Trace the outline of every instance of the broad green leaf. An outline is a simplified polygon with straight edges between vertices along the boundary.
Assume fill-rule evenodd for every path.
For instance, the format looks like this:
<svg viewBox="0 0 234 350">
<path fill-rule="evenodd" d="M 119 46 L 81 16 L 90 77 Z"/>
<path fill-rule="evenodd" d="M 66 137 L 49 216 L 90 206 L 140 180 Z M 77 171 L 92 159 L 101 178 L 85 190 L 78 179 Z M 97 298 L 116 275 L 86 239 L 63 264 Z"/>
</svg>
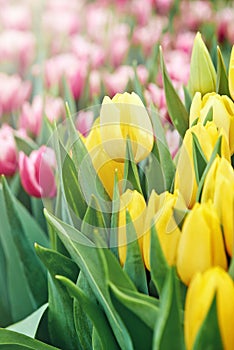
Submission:
<svg viewBox="0 0 234 350">
<path fill-rule="evenodd" d="M 203 151 L 198 140 L 197 136 L 193 133 L 192 132 L 193 142 L 193 160 L 195 173 L 195 177 L 198 185 L 201 179 L 207 164 L 207 161 Z"/>
<path fill-rule="evenodd" d="M 154 330 L 155 324 L 158 316 L 159 310 L 159 306 L 158 308 L 159 303 L 157 299 L 138 292 L 131 291 L 124 289 L 117 288 L 114 284 L 111 283 L 109 284 L 111 291 L 119 301 L 122 304 L 136 315 L 140 319 L 151 329 Z"/>
<path fill-rule="evenodd" d="M 179 288 L 176 276 L 175 269 L 171 268 L 168 273 L 165 285 L 164 286 L 162 292 L 160 304 L 160 310 L 158 318 L 156 324 L 155 328 L 153 346 L 153 350 L 167 349 L 180 350 L 185 349 L 183 334 L 183 330 L 181 316 L 181 308 L 180 299 Z"/>
<path fill-rule="evenodd" d="M 149 70 L 148 82 L 152 82 L 156 81 L 156 79 L 158 72 L 158 67 L 159 49 L 159 43 L 156 43 L 153 48 L 152 53 L 150 56 L 148 61 L 147 64 L 148 72 Z"/>
<path fill-rule="evenodd" d="M 70 108 L 72 115 L 73 116 L 74 116 L 76 112 L 77 114 L 77 110 L 75 101 L 70 88 L 68 84 L 67 80 L 65 76 L 63 76 L 62 81 L 63 87 L 64 99 L 68 104 Z"/>
<path fill-rule="evenodd" d="M 153 190 L 154 190 L 159 194 L 165 191 L 165 187 L 166 188 L 164 175 L 160 162 L 160 158 L 157 144 L 155 142 L 154 145 L 152 152 L 149 156 L 148 159 L 148 163 L 145 167 L 145 177 L 146 185 L 147 197 L 149 197 L 152 191 Z"/>
<path fill-rule="evenodd" d="M 1 240 L 2 233 L 0 228 L 0 316 L 0 327 L 4 327 L 12 323 L 12 319 L 10 301 L 7 282 L 7 268 L 9 268 L 10 267 L 6 265 L 6 257 Z M 1 204 L 0 202 L 0 207 L 1 217 L 4 221 L 3 211 L 1 209 Z M 1 198 L 0 196 L 0 200 L 1 202 Z"/>
<path fill-rule="evenodd" d="M 178 131 L 182 138 L 184 137 L 185 133 L 189 126 L 189 117 L 188 113 L 186 109 L 174 88 L 167 72 L 163 58 L 162 51 L 160 51 L 161 65 L 163 80 L 164 87 L 166 99 L 168 110 L 170 116 L 173 124 Z"/>
<path fill-rule="evenodd" d="M 232 278 L 234 281 L 234 257 L 232 257 L 229 267 L 228 274 L 229 272 L 229 274 Z"/>
<path fill-rule="evenodd" d="M 184 96 L 185 102 L 185 106 L 188 113 L 190 112 L 191 102 L 192 104 L 192 99 L 187 87 L 183 86 Z"/>
<path fill-rule="evenodd" d="M 17 148 L 19 151 L 23 151 L 27 156 L 34 150 L 38 149 L 38 146 L 33 140 L 29 139 L 23 138 L 17 135 L 14 136 L 16 142 Z"/>
<path fill-rule="evenodd" d="M 117 169 L 115 173 L 114 184 L 113 192 L 112 205 L 111 223 L 110 238 L 110 242 L 109 244 L 110 248 L 113 253 L 117 258 L 118 260 L 118 219 L 120 203 L 119 198 L 120 196 L 118 184 L 118 174 Z"/>
<path fill-rule="evenodd" d="M 144 95 L 143 88 L 138 76 L 137 71 L 137 63 L 135 60 L 133 63 L 134 74 L 133 85 L 134 92 L 135 91 L 141 99 L 144 105 L 146 105 L 146 101 Z"/>
<path fill-rule="evenodd" d="M 206 122 L 213 121 L 213 107 L 211 107 L 208 112 L 204 120 L 203 124 L 204 126 L 208 123 Z"/>
<path fill-rule="evenodd" d="M 58 274 L 62 274 L 76 282 L 78 274 L 78 267 L 72 260 L 52 250 L 41 247 L 36 244 L 36 252 L 47 268 L 50 274 L 48 277 L 49 287 L 49 294 L 48 301 L 49 305 L 48 312 L 48 323 L 50 338 L 55 346 L 60 346 L 65 349 L 75 350 L 80 348 L 78 339 L 75 328 L 73 314 L 73 301 L 70 296 L 65 287 L 61 285 L 55 277 Z"/>
<path fill-rule="evenodd" d="M 34 338 L 39 324 L 42 317 L 44 313 L 48 306 L 48 303 L 47 303 L 43 305 L 37 310 L 27 317 L 21 321 L 12 325 L 8 326 L 7 329 L 10 330 L 26 335 L 32 338 Z"/>
<path fill-rule="evenodd" d="M 7 350 L 58 350 L 59 348 L 54 347 L 41 342 L 32 338 L 16 332 L 4 329 L 0 329 L 0 349 Z"/>
<path fill-rule="evenodd" d="M 138 241 L 136 232 L 129 212 L 126 210 L 126 229 L 127 243 L 127 247 L 126 260 L 124 266 L 124 270 L 132 280 L 138 290 L 143 293 L 148 294 L 148 289 L 147 284 L 146 273 Z"/>
<path fill-rule="evenodd" d="M 151 268 L 150 272 L 151 278 L 159 294 L 160 296 L 164 285 L 166 277 L 170 268 L 165 258 L 164 254 L 162 250 L 156 229 L 154 224 L 152 224 L 151 230 L 150 251 L 150 268 Z"/>
<path fill-rule="evenodd" d="M 216 88 L 216 92 L 221 95 L 226 95 L 230 97 L 228 79 L 226 69 L 222 54 L 220 49 L 218 45 L 217 48 L 217 59 L 218 57 L 217 66 L 217 75 Z"/>
<path fill-rule="evenodd" d="M 200 328 L 197 334 L 193 348 L 193 350 L 207 349 L 212 350 L 220 350 L 224 349 L 222 342 L 219 326 L 217 314 L 216 296 L 215 296 L 211 304 L 211 306 L 207 314 L 205 319 Z"/>
<path fill-rule="evenodd" d="M 39 145 L 48 145 L 50 148 L 50 141 L 53 134 L 54 128 L 53 124 L 50 121 L 47 116 L 44 116 L 42 121 L 42 125 L 40 133 L 36 140 Z"/>
<path fill-rule="evenodd" d="M 31 203 L 31 205 L 32 215 L 35 220 L 40 226 L 40 227 L 43 231 L 43 232 L 47 233 L 47 227 L 46 222 L 43 211 L 44 206 L 41 198 L 30 197 Z"/>
<path fill-rule="evenodd" d="M 99 336 L 102 347 L 103 350 L 108 349 L 119 349 L 114 336 L 104 312 L 98 305 L 87 297 L 83 291 L 70 280 L 63 276 L 55 276 L 68 290 L 70 295 L 78 300 L 82 305 L 82 306 L 92 321 L 95 328 Z"/>
<path fill-rule="evenodd" d="M 133 349 L 132 343 L 129 335 L 124 325 L 112 304 L 107 284 L 108 279 L 112 281 L 118 285 L 135 290 L 133 285 L 124 273 L 113 254 L 107 249 L 102 249 L 97 247 L 84 235 L 73 227 L 62 222 L 50 214 L 46 210 L 45 214 L 48 221 L 55 229 L 57 233 L 72 257 L 86 276 L 87 279 L 97 299 L 103 308 L 109 321 L 121 349 L 125 350 L 129 350 Z"/>
</svg>

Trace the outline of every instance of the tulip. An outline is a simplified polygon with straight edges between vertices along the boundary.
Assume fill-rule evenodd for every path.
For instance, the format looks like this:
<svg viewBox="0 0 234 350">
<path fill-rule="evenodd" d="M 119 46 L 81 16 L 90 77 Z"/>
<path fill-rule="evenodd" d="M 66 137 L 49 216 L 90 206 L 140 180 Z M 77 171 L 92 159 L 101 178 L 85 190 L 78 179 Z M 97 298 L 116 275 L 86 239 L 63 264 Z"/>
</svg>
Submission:
<svg viewBox="0 0 234 350">
<path fill-rule="evenodd" d="M 209 111 L 212 107 L 213 115 L 213 121 L 217 126 L 219 130 L 223 129 L 229 141 L 231 156 L 234 152 L 234 103 L 229 97 L 225 95 L 221 96 L 215 93 L 209 93 L 202 97 L 200 92 L 197 92 L 194 97 L 191 105 L 190 112 L 190 126 L 197 117 L 198 121 L 204 123 L 204 122 Z"/>
<path fill-rule="evenodd" d="M 233 238 L 234 234 L 234 172 L 231 164 L 227 160 L 223 158 L 217 157 L 213 163 L 206 177 L 203 188 L 201 201 L 206 202 L 212 200 L 217 211 L 222 225 L 225 241 L 226 248 L 229 255 L 232 256 L 233 254 L 233 246 L 234 242 Z"/>
<path fill-rule="evenodd" d="M 124 265 L 126 259 L 127 251 L 126 243 L 127 245 L 126 226 L 126 211 L 128 211 L 130 215 L 137 235 L 138 241 L 139 246 L 142 253 L 142 244 L 144 225 L 144 217 L 146 205 L 144 198 L 140 193 L 135 190 L 128 189 L 127 191 L 123 193 L 120 197 L 120 205 L 118 223 L 118 247 L 119 257 L 121 265 Z"/>
<path fill-rule="evenodd" d="M 229 76 L 228 78 L 229 86 L 229 91 L 232 98 L 233 100 L 234 98 L 234 47 L 233 45 L 230 58 L 229 67 L 229 74 L 228 72 Z"/>
<path fill-rule="evenodd" d="M 216 74 L 215 69 L 206 46 L 203 41 L 200 33 L 198 32 L 195 38 L 192 52 L 190 68 L 189 90 L 192 96 L 198 91 L 203 95 L 207 93 L 216 91 Z"/>
<path fill-rule="evenodd" d="M 216 293 L 216 299 L 218 322 L 224 350 L 232 350 L 234 342 L 234 334 L 233 330 L 234 318 L 234 285 L 232 279 L 224 270 L 219 267 L 213 267 L 203 273 L 197 273 L 190 283 L 186 297 L 185 308 L 185 316 L 184 320 L 185 330 L 185 337 L 186 347 L 188 350 L 192 349 L 198 332 L 210 308 L 212 301 Z"/>
<path fill-rule="evenodd" d="M 8 125 L 4 124 L 0 129 L 0 173 L 1 175 L 12 176 L 16 172 L 18 163 L 17 150 L 13 134 L 13 130 Z"/>
<path fill-rule="evenodd" d="M 56 165 L 55 155 L 53 150 L 43 145 L 41 148 L 32 152 L 29 157 L 22 152 L 19 153 L 19 171 L 22 185 L 25 191 L 30 195 L 39 198 L 44 197 L 53 198 L 56 194 L 56 186 L 54 172 Z"/>
<path fill-rule="evenodd" d="M 43 113 L 43 102 L 42 97 L 38 95 L 39 96 L 35 96 L 33 100 L 31 105 L 27 101 L 23 104 L 22 108 L 22 112 L 19 119 L 19 126 L 27 132 L 32 136 L 38 136 L 40 132 L 42 123 Z"/>
<path fill-rule="evenodd" d="M 131 141 L 131 145 L 135 162 L 139 162 L 148 156 L 152 149 L 154 140 L 152 125 L 150 119 L 144 106 L 138 95 L 134 93 L 126 93 L 122 94 L 116 94 L 112 100 L 106 96 L 103 101 L 100 114 L 100 126 L 101 136 L 104 148 L 111 158 L 115 159 L 121 162 L 124 162 L 126 155 L 126 142 L 128 137 Z"/>
<path fill-rule="evenodd" d="M 182 232 L 178 246 L 177 259 L 177 267 L 178 273 L 182 281 L 187 285 L 189 284 L 193 276 L 198 272 L 203 272 L 213 266 L 220 266 L 226 269 L 227 267 L 227 261 L 219 218 L 212 203 L 210 202 L 201 204 L 197 203 L 186 217 L 182 228 Z"/>
<path fill-rule="evenodd" d="M 149 200 L 146 210 L 143 243 L 143 253 L 145 266 L 150 270 L 150 228 L 152 224 L 152 219 L 155 226 L 161 246 L 162 250 L 167 261 L 169 265 L 175 265 L 176 259 L 177 247 L 181 232 L 177 224 L 173 215 L 174 208 L 175 209 L 185 210 L 186 208 L 185 204 L 182 198 L 177 191 L 174 195 L 168 192 L 165 192 L 159 195 L 154 191 L 152 191 Z"/>
<path fill-rule="evenodd" d="M 103 147 L 101 139 L 100 126 L 100 122 L 99 117 L 95 122 L 88 136 L 84 141 L 86 147 L 89 153 L 92 160 L 93 165 L 100 179 L 110 198 L 112 198 L 113 194 L 114 181 L 115 175 L 116 170 L 117 172 L 119 181 L 123 180 L 124 170 L 124 164 L 116 161 L 110 158 Z"/>
<path fill-rule="evenodd" d="M 175 181 L 174 188 L 179 190 L 185 200 L 187 206 L 190 208 L 193 206 L 196 200 L 196 194 L 198 186 L 195 177 L 193 154 L 193 150 L 192 133 L 196 135 L 207 161 L 209 161 L 215 145 L 220 135 L 222 135 L 222 139 L 221 152 L 222 156 L 229 160 L 230 160 L 230 153 L 227 139 L 225 135 L 222 130 L 219 132 L 214 122 L 207 122 L 205 126 L 201 123 L 198 124 L 188 129 L 186 132 L 180 152 L 175 177 Z"/>
</svg>

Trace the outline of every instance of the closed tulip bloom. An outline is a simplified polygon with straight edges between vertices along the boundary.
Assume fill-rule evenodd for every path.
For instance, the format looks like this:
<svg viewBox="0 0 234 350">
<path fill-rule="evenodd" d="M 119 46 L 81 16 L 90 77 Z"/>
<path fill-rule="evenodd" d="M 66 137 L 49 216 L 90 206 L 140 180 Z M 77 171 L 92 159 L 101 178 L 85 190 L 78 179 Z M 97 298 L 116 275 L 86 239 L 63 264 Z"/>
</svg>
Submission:
<svg viewBox="0 0 234 350">
<path fill-rule="evenodd" d="M 192 96 L 198 91 L 203 95 L 207 93 L 216 91 L 216 74 L 215 69 L 208 51 L 206 46 L 202 39 L 201 34 L 198 32 L 195 38 L 192 52 L 190 68 L 189 90 Z"/>
<path fill-rule="evenodd" d="M 135 190 L 128 189 L 127 191 L 123 193 L 120 197 L 120 205 L 118 221 L 118 249 L 120 262 L 123 266 L 126 260 L 127 250 L 127 242 L 128 242 L 126 234 L 126 211 L 128 211 L 131 217 L 138 239 L 139 247 L 142 252 L 142 245 L 144 225 L 144 219 L 146 204 L 144 198 L 140 193 Z"/>
<path fill-rule="evenodd" d="M 190 350 L 192 349 L 198 332 L 208 312 L 215 294 L 216 294 L 217 312 L 219 328 L 222 340 L 224 350 L 233 350 L 234 338 L 233 326 L 234 322 L 234 285 L 232 279 L 224 270 L 219 267 L 214 267 L 203 273 L 197 273 L 190 283 L 186 297 L 185 310 L 185 316 L 184 320 L 186 349 Z"/>
<path fill-rule="evenodd" d="M 124 170 L 124 164 L 111 159 L 107 153 L 104 148 L 101 140 L 100 127 L 100 121 L 98 117 L 93 125 L 91 131 L 87 137 L 84 141 L 86 147 L 89 153 L 94 167 L 102 183 L 110 198 L 112 198 L 113 194 L 114 183 L 115 173 L 117 171 L 119 181 L 123 180 Z"/>
<path fill-rule="evenodd" d="M 234 172 L 231 164 L 227 160 L 223 158 L 217 157 L 213 163 L 206 177 L 204 184 L 201 201 L 206 202 L 210 200 L 214 203 L 222 225 L 225 241 L 226 248 L 229 255 L 231 256 L 233 255 L 233 251 L 234 221 Z"/>
<path fill-rule="evenodd" d="M 56 196 L 56 186 L 54 172 L 56 165 L 55 155 L 53 150 L 43 145 L 41 148 L 32 152 L 29 157 L 22 152 L 19 153 L 19 171 L 22 185 L 25 191 L 30 195 L 38 198 L 45 197 L 50 198 Z"/>
<path fill-rule="evenodd" d="M 12 128 L 5 124 L 0 128 L 0 175 L 12 176 L 16 172 L 18 164 L 18 159 L 16 143 L 15 142 Z"/>
<path fill-rule="evenodd" d="M 133 93 L 126 93 L 122 94 L 117 94 L 111 99 L 106 96 L 103 101 L 100 114 L 101 137 L 104 148 L 110 157 L 124 163 L 126 155 L 126 143 L 128 137 L 131 141 L 131 145 L 135 162 L 139 162 L 148 156 L 152 149 L 154 140 L 152 125 L 147 112 L 141 100 L 137 94 Z"/>
<path fill-rule="evenodd" d="M 229 141 L 229 144 L 231 155 L 234 153 L 234 104 L 232 100 L 228 96 L 224 95 L 220 95 L 215 93 L 209 93 L 202 97 L 200 92 L 197 92 L 194 97 L 191 105 L 190 112 L 190 126 L 197 117 L 198 121 L 204 123 L 205 120 L 210 109 L 212 108 L 213 116 L 213 121 L 217 126 L 219 130 L 223 129 Z"/>
<path fill-rule="evenodd" d="M 213 266 L 220 266 L 226 269 L 227 267 L 227 261 L 219 218 L 213 205 L 210 201 L 209 203 L 198 204 L 197 202 L 186 218 L 182 228 L 182 232 L 178 246 L 177 259 L 177 271 L 182 281 L 188 286 L 193 276 L 198 272 L 203 272 Z"/>
<path fill-rule="evenodd" d="M 187 210 L 184 202 L 178 191 L 174 194 L 168 193 L 170 192 L 165 192 L 159 195 L 154 191 L 152 191 L 149 200 L 146 210 L 143 243 L 143 253 L 145 266 L 150 270 L 150 241 L 151 233 L 150 228 L 154 224 L 156 229 L 163 253 L 169 265 L 174 265 L 176 261 L 177 248 L 181 232 L 175 220 L 173 213 L 174 209 L 183 210 Z"/>
<path fill-rule="evenodd" d="M 233 45 L 230 58 L 229 67 L 228 81 L 229 83 L 229 91 L 232 98 L 233 100 L 234 98 L 234 47 Z"/>
<path fill-rule="evenodd" d="M 179 190 L 183 197 L 188 207 L 191 208 L 194 204 L 196 200 L 196 194 L 198 186 L 195 176 L 193 153 L 193 138 L 192 134 L 194 133 L 196 135 L 207 161 L 209 160 L 214 149 L 216 143 L 220 135 L 222 135 L 222 141 L 221 152 L 222 156 L 229 160 L 230 160 L 230 152 L 227 138 L 223 131 L 218 131 L 217 127 L 214 122 L 207 122 L 205 126 L 201 123 L 193 126 L 187 130 L 185 135 L 178 160 L 175 177 L 175 181 L 174 188 Z"/>
</svg>

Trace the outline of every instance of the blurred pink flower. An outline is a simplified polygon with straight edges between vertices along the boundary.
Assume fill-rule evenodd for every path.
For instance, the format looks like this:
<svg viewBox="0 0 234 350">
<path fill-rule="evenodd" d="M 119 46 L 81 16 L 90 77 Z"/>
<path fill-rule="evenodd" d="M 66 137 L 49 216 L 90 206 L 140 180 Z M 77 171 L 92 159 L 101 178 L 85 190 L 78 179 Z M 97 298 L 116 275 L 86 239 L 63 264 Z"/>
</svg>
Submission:
<svg viewBox="0 0 234 350">
<path fill-rule="evenodd" d="M 173 4 L 174 0 L 153 0 L 153 4 L 154 4 L 158 13 L 163 14 L 167 14 L 171 8 Z"/>
<path fill-rule="evenodd" d="M 94 115 L 92 111 L 80 111 L 78 114 L 78 116 L 76 122 L 76 127 L 77 129 L 83 136 L 87 136 L 92 126 L 94 118 Z"/>
<path fill-rule="evenodd" d="M 158 108 L 161 119 L 164 124 L 168 119 L 169 118 L 168 115 L 166 101 L 165 92 L 164 94 L 164 89 L 159 87 L 155 84 L 154 83 L 150 83 L 147 88 L 146 93 L 146 97 L 147 103 L 149 106 L 151 102 Z"/>
<path fill-rule="evenodd" d="M 168 129 L 166 132 L 166 138 L 170 152 L 172 156 L 173 159 L 179 149 L 180 143 L 180 136 L 177 130 L 176 129 L 172 130 Z"/>
<path fill-rule="evenodd" d="M 104 65 L 103 64 L 105 60 L 105 55 L 104 48 L 98 44 L 89 42 L 88 39 L 85 38 L 80 35 L 79 35 L 72 37 L 71 44 L 71 50 L 76 56 L 80 61 L 86 62 L 91 65 L 92 68 L 96 69 L 102 65 Z"/>
<path fill-rule="evenodd" d="M 16 64 L 16 62 L 19 66 L 19 69 L 24 71 L 33 61 L 35 54 L 35 38 L 33 33 L 27 31 L 13 30 L 4 30 L 0 35 L 0 62 L 2 63 L 4 62 Z"/>
<path fill-rule="evenodd" d="M 203 0 L 197 0 L 195 1 L 182 1 L 181 4 L 181 14 L 182 15 L 177 18 L 177 22 L 179 21 L 178 25 L 181 29 L 185 27 L 193 31 L 197 31 L 202 24 L 210 22 L 212 19 L 212 3 L 211 1 Z"/>
<path fill-rule="evenodd" d="M 194 39 L 195 37 L 195 33 L 187 31 L 178 34 L 175 41 L 175 49 L 184 52 L 190 56 L 192 51 Z"/>
<path fill-rule="evenodd" d="M 14 75 L 10 76 L 3 73 L 0 73 L 0 92 L 1 90 L 0 97 L 0 115 L 10 113 L 20 108 L 26 99 L 28 98 L 31 91 L 31 83 L 28 81 L 22 81 L 20 77 L 18 75 Z"/>
<path fill-rule="evenodd" d="M 79 16 L 75 13 L 71 11 L 62 9 L 58 9 L 54 10 L 55 9 L 51 10 L 47 10 L 43 15 L 43 25 L 44 29 L 48 36 L 61 35 L 62 35 L 63 38 L 67 36 L 73 35 L 79 32 L 81 26 Z"/>
<path fill-rule="evenodd" d="M 29 30 L 31 29 L 32 21 L 32 15 L 29 6 L 27 6 L 23 4 L 18 4 L 20 5 L 10 5 L 2 6 L 0 14 L 0 18 L 2 23 L 3 28 L 7 29 L 24 30 Z"/>
<path fill-rule="evenodd" d="M 19 127 L 27 131 L 30 135 L 34 136 L 38 136 L 40 132 L 42 123 L 43 111 L 43 102 L 42 97 L 38 95 L 39 96 L 35 96 L 33 100 L 31 106 L 28 101 L 24 102 L 23 106 L 22 107 L 22 112 L 19 119 Z"/>
<path fill-rule="evenodd" d="M 126 87 L 128 82 L 133 76 L 133 71 L 132 67 L 128 66 L 119 66 L 112 74 L 110 73 L 105 73 L 103 77 L 104 83 L 107 90 L 107 94 L 111 97 L 113 97 L 116 93 L 120 93 L 124 91 Z"/>
<path fill-rule="evenodd" d="M 17 160 L 17 150 L 15 142 L 12 128 L 5 124 L 3 124 L 3 125 L 0 129 L 0 172 L 1 175 L 11 176 L 16 172 L 18 163 Z"/>
<path fill-rule="evenodd" d="M 96 70 L 91 70 L 91 71 L 89 75 L 89 87 L 91 98 L 99 94 L 100 93 L 101 85 L 101 76 L 100 71 Z"/>
<path fill-rule="evenodd" d="M 65 113 L 64 100 L 60 97 L 58 97 L 46 96 L 45 100 L 45 104 L 44 109 L 45 107 L 45 115 L 49 120 L 51 123 L 60 119 L 64 119 L 65 115 Z"/>
<path fill-rule="evenodd" d="M 166 65 L 170 78 L 176 82 L 178 82 L 182 84 L 187 85 L 189 79 L 190 69 L 190 56 L 184 52 L 183 51 L 175 50 L 171 50 L 166 52 L 165 52 L 164 56 Z M 183 69 L 180 68 L 183 67 Z"/>
<path fill-rule="evenodd" d="M 19 153 L 19 171 L 22 185 L 25 191 L 30 195 L 39 198 L 44 197 L 51 198 L 56 195 L 56 186 L 54 173 L 56 166 L 56 161 L 54 151 L 46 146 L 42 146 L 40 149 L 36 150 L 31 153 L 29 157 L 22 152 Z"/>
</svg>

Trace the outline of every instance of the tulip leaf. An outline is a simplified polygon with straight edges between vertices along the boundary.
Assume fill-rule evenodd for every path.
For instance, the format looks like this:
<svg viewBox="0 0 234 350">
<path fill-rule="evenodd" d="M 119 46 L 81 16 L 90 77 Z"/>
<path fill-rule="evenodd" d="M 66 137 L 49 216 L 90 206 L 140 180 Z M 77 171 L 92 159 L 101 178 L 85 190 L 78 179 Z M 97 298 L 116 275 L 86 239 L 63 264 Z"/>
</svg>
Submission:
<svg viewBox="0 0 234 350">
<path fill-rule="evenodd" d="M 193 158 L 195 174 L 197 184 L 199 184 L 200 181 L 202 177 L 202 175 L 206 167 L 207 163 L 207 161 L 203 151 L 198 140 L 197 136 L 192 132 L 193 142 L 193 148 L 192 146 L 193 152 Z"/>
<path fill-rule="evenodd" d="M 213 107 L 211 106 L 203 122 L 204 127 L 207 123 L 207 122 L 212 121 L 213 121 Z"/>
<path fill-rule="evenodd" d="M 81 303 L 84 310 L 88 315 L 92 321 L 95 328 L 99 336 L 102 347 L 103 350 L 108 349 L 119 349 L 107 319 L 104 313 L 98 304 L 89 299 L 82 290 L 71 281 L 67 278 L 63 276 L 55 276 L 67 289 L 71 297 L 76 298 Z"/>
<path fill-rule="evenodd" d="M 112 201 L 112 206 L 111 223 L 110 238 L 109 245 L 111 250 L 118 260 L 118 219 L 120 203 L 119 198 L 120 197 L 118 183 L 118 174 L 116 169 L 114 180 L 113 196 Z"/>
<path fill-rule="evenodd" d="M 198 186 L 197 194 L 196 195 L 196 201 L 199 202 L 200 200 L 201 195 L 205 179 L 208 172 L 211 166 L 217 155 L 221 156 L 221 155 L 222 135 L 220 135 L 214 147 L 213 151 L 209 160 L 204 170 Z"/>
<path fill-rule="evenodd" d="M 47 116 L 44 116 L 42 120 L 42 125 L 41 130 L 36 140 L 36 141 L 38 145 L 43 145 L 48 144 L 48 141 L 52 135 L 54 130 L 54 127 L 52 123 L 48 118 Z"/>
<path fill-rule="evenodd" d="M 229 272 L 229 274 L 232 278 L 234 281 L 234 257 L 232 257 L 229 267 L 228 274 Z"/>
<path fill-rule="evenodd" d="M 158 72 L 158 67 L 159 49 L 159 43 L 156 43 L 153 48 L 152 50 L 152 54 L 149 57 L 149 61 L 148 59 L 147 65 L 148 71 L 149 71 L 148 82 L 152 82 L 156 81 L 157 76 Z"/>
<path fill-rule="evenodd" d="M 17 148 L 19 151 L 23 151 L 28 157 L 32 151 L 38 149 L 38 145 L 32 140 L 28 138 L 24 138 L 19 136 L 20 135 L 14 135 L 15 140 L 17 147 Z"/>
<path fill-rule="evenodd" d="M 152 191 L 153 190 L 154 190 L 159 194 L 165 191 L 165 179 L 164 175 L 160 161 L 158 147 L 156 143 L 154 143 L 154 146 L 152 151 L 148 158 L 148 163 L 145 167 L 145 176 L 147 195 L 149 197 Z"/>
<path fill-rule="evenodd" d="M 135 287 L 121 268 L 118 262 L 112 253 L 107 249 L 103 249 L 95 246 L 93 242 L 80 232 L 71 226 L 66 224 L 47 212 L 45 210 L 45 214 L 48 221 L 54 228 L 73 259 L 78 265 L 85 275 L 90 286 L 99 303 L 101 304 L 109 321 L 121 349 L 126 350 L 132 350 L 133 348 L 130 336 L 122 321 L 116 312 L 110 298 L 107 282 L 109 280 L 116 284 L 117 286 L 124 287 L 135 290 Z"/>
<path fill-rule="evenodd" d="M 72 116 L 74 116 L 77 112 L 77 110 L 73 95 L 72 94 L 71 90 L 68 84 L 68 82 L 65 76 L 62 77 L 62 82 L 64 95 L 64 99 L 68 104 L 70 108 Z"/>
<path fill-rule="evenodd" d="M 217 314 L 217 306 L 216 301 L 217 299 L 215 295 L 214 297 L 209 310 L 197 334 L 194 345 L 192 349 L 195 350 L 205 349 L 214 350 L 220 350 L 224 349 L 222 342 L 219 326 Z"/>
<path fill-rule="evenodd" d="M 192 104 L 192 99 L 187 87 L 183 86 L 184 96 L 185 102 L 185 106 L 188 113 L 190 112 L 191 102 Z"/>
<path fill-rule="evenodd" d="M 28 285 L 30 290 L 29 293 L 30 297 L 32 298 L 34 310 L 41 306 L 46 301 L 47 293 L 47 286 L 46 273 L 44 268 L 37 256 L 34 250 L 32 239 L 29 235 L 35 235 L 39 230 L 36 224 L 32 224 L 29 220 L 29 216 L 23 215 L 25 216 L 20 215 L 20 209 L 22 213 L 22 206 L 17 205 L 17 200 L 13 196 L 5 179 L 3 178 L 2 182 L 3 186 L 3 192 L 8 220 L 10 227 L 10 234 L 13 240 L 15 246 L 19 255 L 20 260 L 19 260 L 22 265 L 25 276 L 26 276 Z M 27 228 L 31 228 L 30 232 L 27 232 Z M 40 240 L 41 236 L 35 236 Z M 23 210 L 23 211 L 25 215 L 25 210 Z M 33 233 L 33 229 L 35 230 Z"/>
<path fill-rule="evenodd" d="M 41 342 L 32 338 L 16 332 L 9 330 L 4 329 L 0 329 L 0 349 L 9 350 L 7 349 L 18 350 L 26 350 L 24 349 L 33 350 L 59 350 L 59 348 L 54 347 Z"/>
<path fill-rule="evenodd" d="M 115 295 L 115 296 L 125 307 L 131 311 L 147 325 L 150 329 L 154 330 L 155 324 L 158 316 L 159 310 L 159 303 L 157 299 L 138 292 L 135 292 L 124 289 L 118 288 L 113 284 L 109 284 L 111 290 L 111 294 Z"/>
<path fill-rule="evenodd" d="M 165 281 L 167 275 L 169 270 L 169 266 L 162 250 L 158 235 L 154 224 L 153 222 L 151 228 L 150 249 L 150 270 L 151 278 L 159 294 L 160 296 L 164 285 Z"/>
<path fill-rule="evenodd" d="M 217 56 L 218 60 L 217 65 L 217 75 L 216 88 L 216 92 L 221 95 L 226 95 L 230 97 L 229 89 L 228 80 L 226 69 L 222 54 L 220 49 L 218 45 L 217 47 Z"/>
<path fill-rule="evenodd" d="M 62 172 L 63 184 L 66 197 L 68 203 L 71 208 L 77 217 L 82 219 L 84 216 L 87 206 L 87 205 L 83 197 L 78 180 L 78 174 L 75 166 L 72 160 L 68 154 L 66 154 L 66 155 L 63 162 L 62 168 Z"/>
<path fill-rule="evenodd" d="M 141 99 L 144 105 L 146 105 L 146 101 L 145 99 L 143 90 L 142 85 L 139 79 L 137 72 L 137 63 L 135 60 L 133 63 L 134 76 L 133 83 L 134 90 Z"/>
<path fill-rule="evenodd" d="M 124 270 L 129 276 L 135 285 L 138 290 L 143 293 L 148 294 L 148 290 L 145 269 L 139 244 L 137 236 L 129 211 L 126 210 L 126 229 L 127 243 L 127 247 L 126 260 L 124 264 Z M 143 236 L 139 238 L 143 240 Z"/>
<path fill-rule="evenodd" d="M 78 266 L 70 259 L 55 251 L 36 245 L 36 252 L 47 268 L 50 274 L 48 278 L 49 286 L 49 296 L 48 300 L 49 304 L 48 315 L 48 323 L 50 338 L 54 345 L 73 350 L 79 349 L 79 341 L 76 335 L 73 314 L 73 302 L 65 287 L 62 286 L 54 276 L 58 274 L 62 274 L 71 279 L 76 281 L 78 273 Z"/>
<path fill-rule="evenodd" d="M 181 350 L 185 349 L 181 316 L 180 296 L 178 282 L 176 277 L 176 273 L 174 268 L 170 268 L 162 292 L 159 312 L 157 321 L 155 327 L 154 337 L 152 350 L 165 349 Z"/>
<path fill-rule="evenodd" d="M 160 52 L 161 64 L 161 68 L 163 77 L 163 81 L 166 99 L 169 114 L 171 118 L 173 124 L 178 131 L 182 138 L 184 137 L 185 133 L 189 126 L 189 117 L 188 113 L 186 109 L 173 86 L 166 69 L 165 64 L 163 59 L 162 50 Z"/>
</svg>

